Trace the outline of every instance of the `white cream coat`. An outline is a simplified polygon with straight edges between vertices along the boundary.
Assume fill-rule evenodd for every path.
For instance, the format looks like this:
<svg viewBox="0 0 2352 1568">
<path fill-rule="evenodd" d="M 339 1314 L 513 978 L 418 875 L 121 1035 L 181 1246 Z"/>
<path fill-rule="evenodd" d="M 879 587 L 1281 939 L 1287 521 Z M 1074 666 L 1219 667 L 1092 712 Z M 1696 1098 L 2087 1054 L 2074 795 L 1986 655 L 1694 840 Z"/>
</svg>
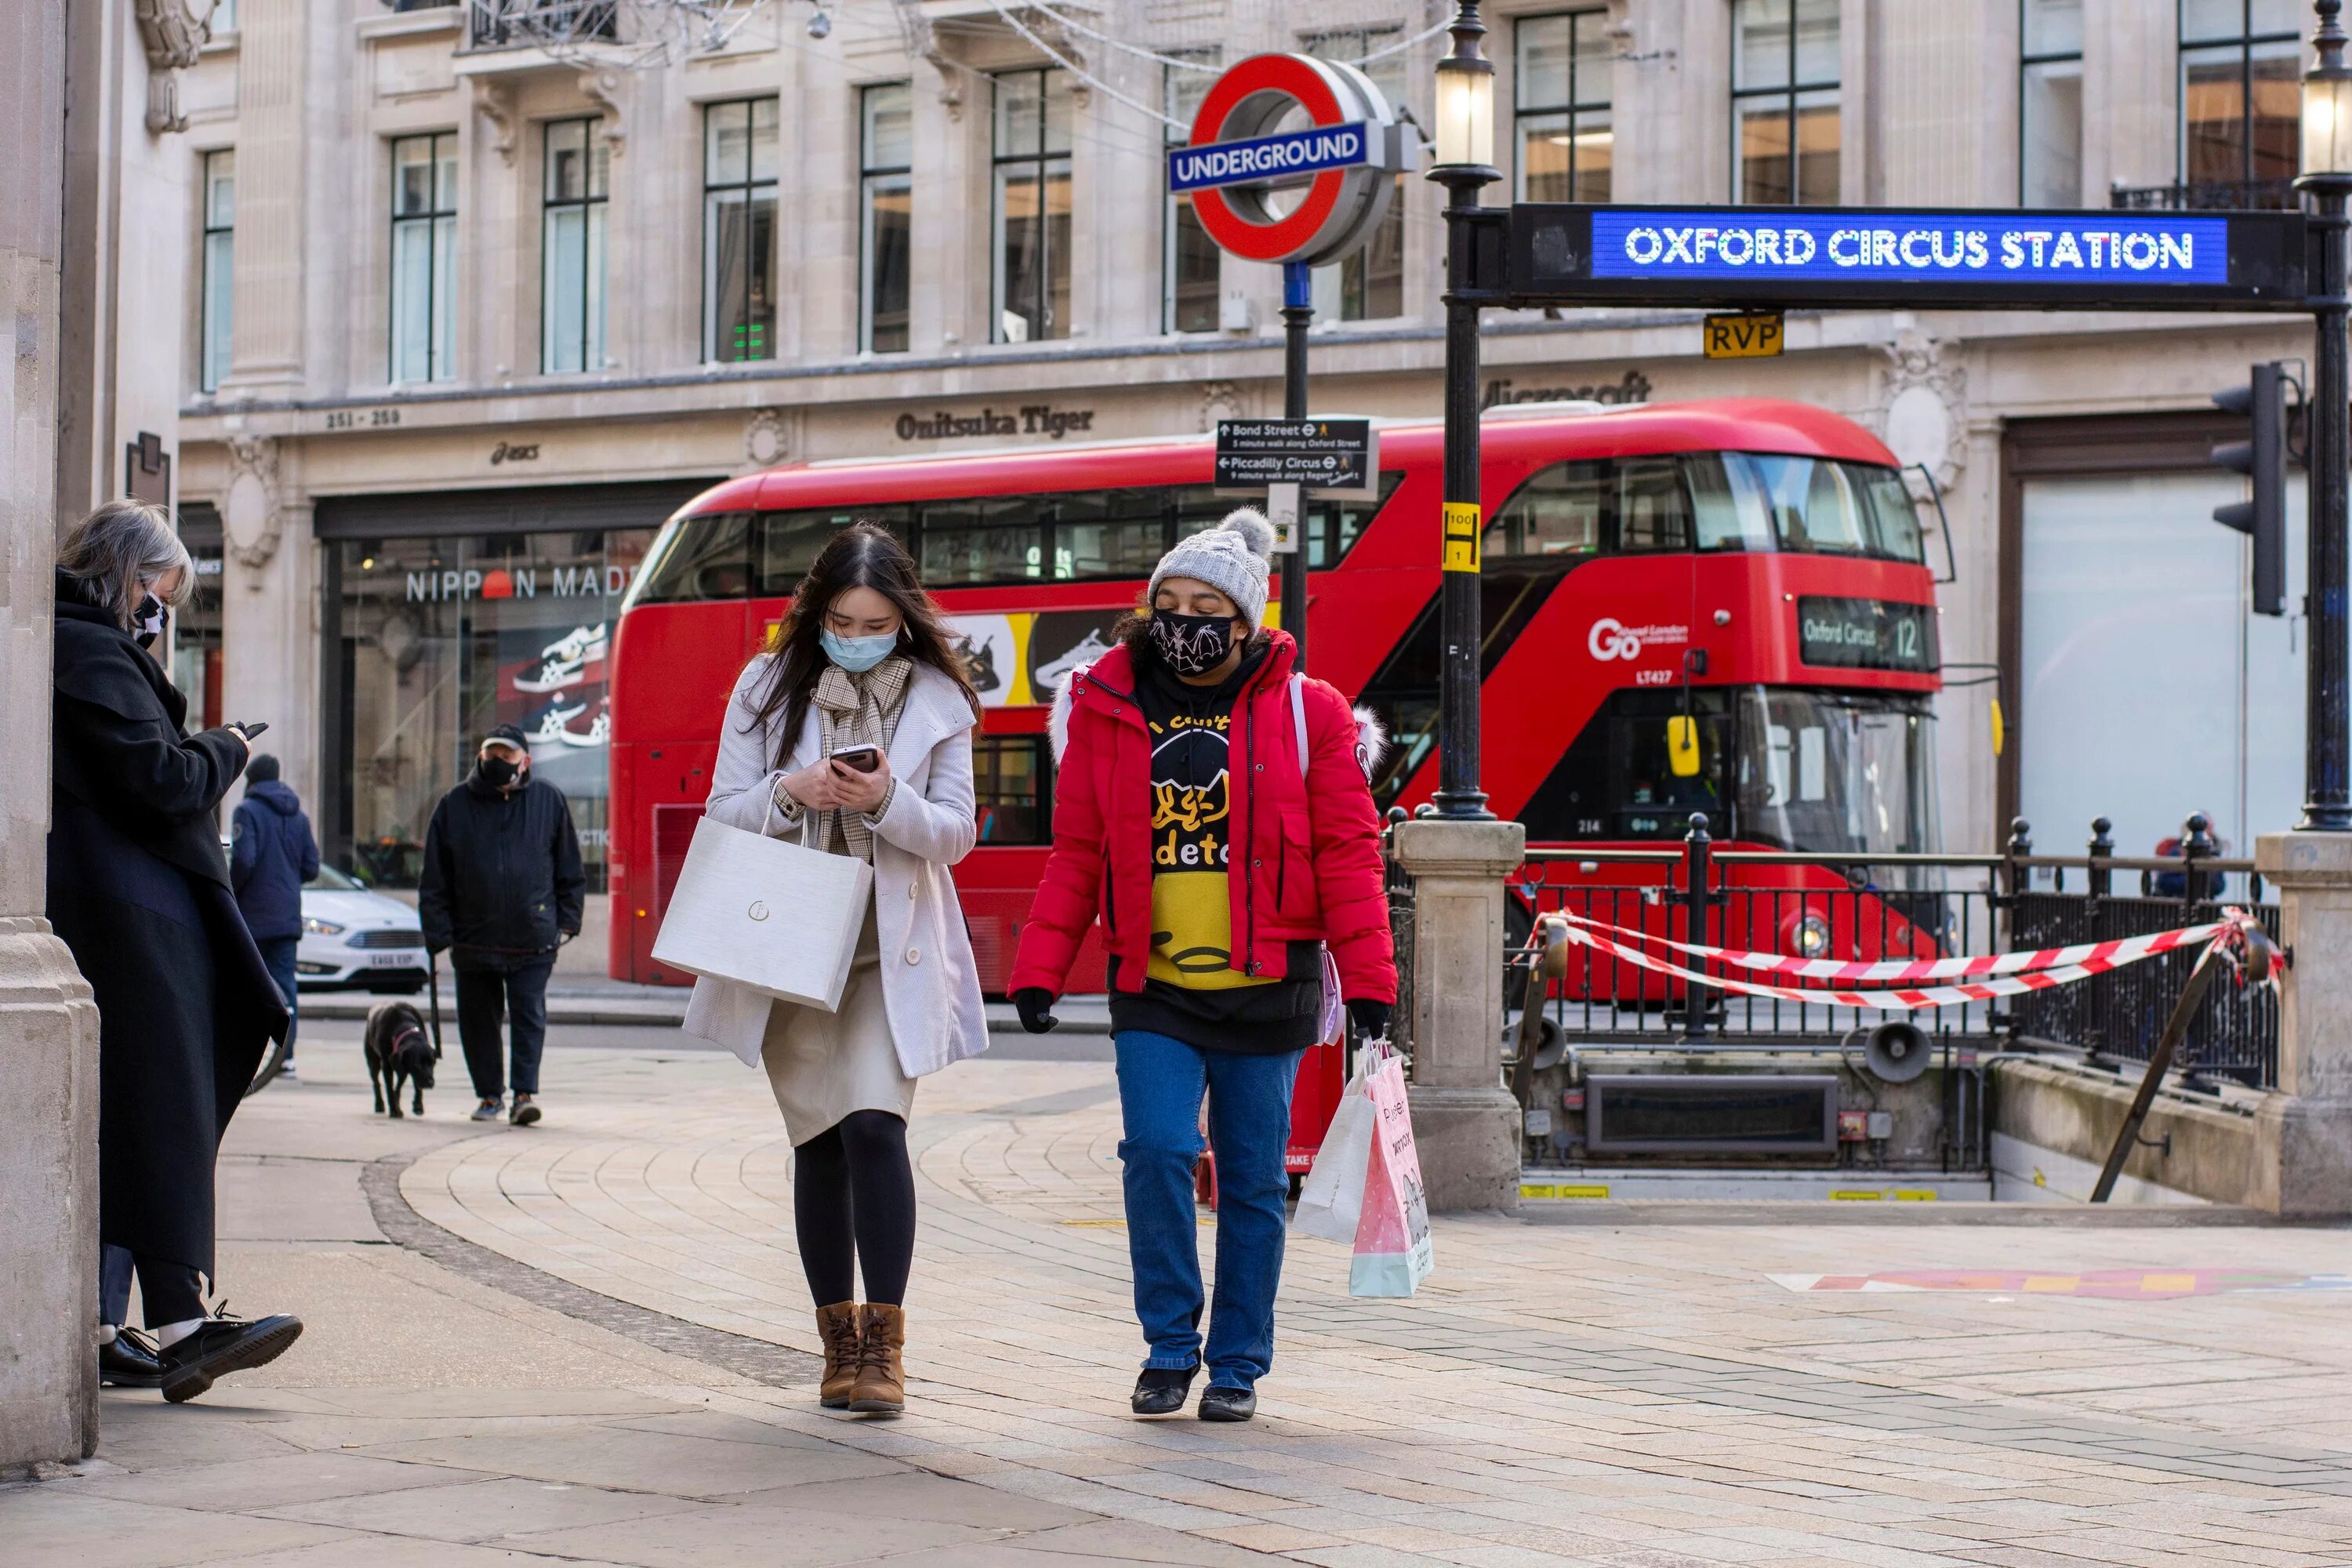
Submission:
<svg viewBox="0 0 2352 1568">
<path fill-rule="evenodd" d="M 886 1012 L 901 1068 L 919 1078 L 987 1049 L 986 1016 L 966 926 L 950 869 L 971 851 L 977 838 L 971 706 L 954 681 L 933 668 L 916 667 L 887 758 L 897 785 L 885 816 L 873 826 L 876 913 Z M 772 805 L 777 779 L 814 761 L 820 745 L 817 715 L 809 713 L 782 769 L 774 767 L 775 736 L 756 722 L 755 694 L 772 662 L 764 653 L 747 665 L 730 698 L 706 809 L 709 817 L 738 829 L 790 837 L 799 833 Z M 705 978 L 695 983 L 682 1032 L 729 1048 L 748 1065 L 758 1066 L 772 1010 L 793 1005 L 744 987 Z"/>
</svg>

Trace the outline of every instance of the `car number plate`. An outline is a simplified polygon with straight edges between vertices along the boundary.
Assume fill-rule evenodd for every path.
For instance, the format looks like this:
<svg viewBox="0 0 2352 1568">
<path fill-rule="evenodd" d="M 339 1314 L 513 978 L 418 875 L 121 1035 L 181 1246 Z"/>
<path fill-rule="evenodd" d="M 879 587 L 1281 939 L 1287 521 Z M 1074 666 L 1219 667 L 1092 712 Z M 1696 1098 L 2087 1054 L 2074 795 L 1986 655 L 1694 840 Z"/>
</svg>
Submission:
<svg viewBox="0 0 2352 1568">
<path fill-rule="evenodd" d="M 374 968 L 411 968 L 419 967 L 415 955 L 408 951 L 378 952 L 369 955 L 369 965 Z"/>
</svg>

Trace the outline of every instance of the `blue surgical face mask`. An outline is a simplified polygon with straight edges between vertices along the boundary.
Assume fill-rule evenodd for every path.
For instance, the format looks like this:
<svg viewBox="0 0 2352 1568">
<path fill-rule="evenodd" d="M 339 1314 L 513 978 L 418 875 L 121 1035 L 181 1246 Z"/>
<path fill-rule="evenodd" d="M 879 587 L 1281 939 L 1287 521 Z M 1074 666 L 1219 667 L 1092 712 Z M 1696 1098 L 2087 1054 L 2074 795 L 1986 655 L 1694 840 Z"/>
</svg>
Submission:
<svg viewBox="0 0 2352 1568">
<path fill-rule="evenodd" d="M 894 651 L 899 639 L 897 632 L 843 638 L 826 628 L 820 633 L 820 644 L 832 662 L 850 673 L 862 673 L 874 668 Z"/>
</svg>

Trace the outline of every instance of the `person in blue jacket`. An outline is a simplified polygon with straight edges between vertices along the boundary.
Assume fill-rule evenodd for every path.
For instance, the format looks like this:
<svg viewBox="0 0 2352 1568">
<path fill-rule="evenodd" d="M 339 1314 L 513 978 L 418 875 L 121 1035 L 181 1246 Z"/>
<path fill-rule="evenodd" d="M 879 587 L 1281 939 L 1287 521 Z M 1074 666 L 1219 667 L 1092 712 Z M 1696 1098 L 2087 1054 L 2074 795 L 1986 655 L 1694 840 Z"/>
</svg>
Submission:
<svg viewBox="0 0 2352 1568">
<path fill-rule="evenodd" d="M 271 754 L 255 754 L 246 771 L 247 793 L 233 815 L 231 876 L 236 900 L 289 1011 L 283 1076 L 293 1079 L 297 986 L 297 951 L 302 930 L 301 890 L 320 870 L 320 852 L 297 794 L 281 781 L 279 761 Z"/>
</svg>

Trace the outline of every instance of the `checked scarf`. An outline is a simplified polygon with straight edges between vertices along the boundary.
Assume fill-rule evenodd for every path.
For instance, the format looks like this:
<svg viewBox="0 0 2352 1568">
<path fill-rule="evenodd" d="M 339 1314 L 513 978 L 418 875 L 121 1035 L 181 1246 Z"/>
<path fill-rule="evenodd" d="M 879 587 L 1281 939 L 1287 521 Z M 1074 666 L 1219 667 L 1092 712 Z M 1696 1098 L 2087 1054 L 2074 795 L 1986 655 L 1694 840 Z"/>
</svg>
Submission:
<svg viewBox="0 0 2352 1568">
<path fill-rule="evenodd" d="M 819 721 L 820 756 L 827 756 L 843 744 L 869 743 L 887 751 L 898 727 L 913 667 L 909 658 L 895 654 L 862 674 L 854 675 L 829 662 L 817 680 L 811 702 Z M 855 810 L 816 811 L 806 842 L 815 847 L 871 861 L 873 857 L 870 818 Z M 887 795 L 874 815 L 877 818 L 888 807 Z"/>
</svg>

